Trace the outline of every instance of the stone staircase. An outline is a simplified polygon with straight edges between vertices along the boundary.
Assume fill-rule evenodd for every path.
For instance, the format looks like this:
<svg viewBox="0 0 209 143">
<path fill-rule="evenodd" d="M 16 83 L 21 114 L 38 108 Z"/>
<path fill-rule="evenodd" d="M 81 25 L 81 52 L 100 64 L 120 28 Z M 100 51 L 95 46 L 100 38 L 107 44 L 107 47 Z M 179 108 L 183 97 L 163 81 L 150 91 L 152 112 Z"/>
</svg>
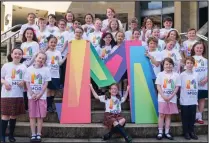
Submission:
<svg viewBox="0 0 209 143">
<path fill-rule="evenodd" d="M 104 104 L 100 102 L 92 97 L 91 102 L 91 110 L 92 124 L 60 124 L 58 118 L 57 113 L 48 113 L 46 118 L 44 120 L 43 129 L 42 134 L 43 138 L 55 138 L 68 138 L 68 141 L 77 142 L 81 138 L 89 139 L 100 142 L 100 138 L 108 131 L 102 124 L 104 111 Z M 126 128 L 127 132 L 135 139 L 140 138 L 155 138 L 158 131 L 157 124 L 135 124 L 131 123 L 131 119 L 129 102 L 127 101 L 122 105 L 123 115 L 127 121 Z M 15 133 L 16 137 L 30 137 L 31 133 L 30 128 L 28 113 L 18 117 L 17 122 Z M 171 131 L 174 137 L 182 135 L 182 127 L 180 114 L 176 115 L 173 115 L 172 118 Z M 202 125 L 198 124 L 195 125 L 195 130 L 198 135 L 208 135 L 208 104 L 206 101 L 206 106 L 205 110 L 203 114 L 203 119 L 205 120 L 205 124 Z M 55 103 L 62 103 L 62 95 L 59 91 L 55 99 Z M 115 136 L 117 140 L 123 141 L 121 139 L 117 139 L 119 136 Z M 26 139 L 29 141 L 29 138 Z"/>
</svg>

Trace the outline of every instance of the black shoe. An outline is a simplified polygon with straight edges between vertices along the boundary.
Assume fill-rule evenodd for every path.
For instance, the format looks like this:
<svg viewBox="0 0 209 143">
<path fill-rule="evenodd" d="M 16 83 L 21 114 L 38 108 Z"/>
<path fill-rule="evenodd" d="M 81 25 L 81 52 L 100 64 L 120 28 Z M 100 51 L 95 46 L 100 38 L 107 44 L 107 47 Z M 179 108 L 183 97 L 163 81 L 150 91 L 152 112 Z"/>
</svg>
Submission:
<svg viewBox="0 0 209 143">
<path fill-rule="evenodd" d="M 132 138 L 128 136 L 124 129 L 121 125 L 116 125 L 118 126 L 115 126 L 116 131 L 120 133 L 124 138 L 126 142 L 131 143 L 132 142 Z"/>
<path fill-rule="evenodd" d="M 191 139 L 189 134 L 187 132 L 184 136 L 184 137 L 186 140 L 190 140 Z"/>
<path fill-rule="evenodd" d="M 163 134 L 162 133 L 158 133 L 158 135 L 156 137 L 157 140 L 162 140 L 163 136 Z"/>
<path fill-rule="evenodd" d="M 191 139 L 198 140 L 198 139 L 197 135 L 193 132 L 189 134 L 191 138 Z"/>
<path fill-rule="evenodd" d="M 171 134 L 167 133 L 166 135 L 165 133 L 165 137 L 170 140 L 173 140 L 173 136 Z"/>
<path fill-rule="evenodd" d="M 10 142 L 15 142 L 17 140 L 12 136 L 11 136 L 8 138 Z"/>
<path fill-rule="evenodd" d="M 1 143 L 5 143 L 6 141 L 5 142 L 5 137 L 1 137 Z"/>
<path fill-rule="evenodd" d="M 105 141 L 108 140 L 113 136 L 109 133 L 108 133 L 106 134 L 101 138 Z"/>
</svg>

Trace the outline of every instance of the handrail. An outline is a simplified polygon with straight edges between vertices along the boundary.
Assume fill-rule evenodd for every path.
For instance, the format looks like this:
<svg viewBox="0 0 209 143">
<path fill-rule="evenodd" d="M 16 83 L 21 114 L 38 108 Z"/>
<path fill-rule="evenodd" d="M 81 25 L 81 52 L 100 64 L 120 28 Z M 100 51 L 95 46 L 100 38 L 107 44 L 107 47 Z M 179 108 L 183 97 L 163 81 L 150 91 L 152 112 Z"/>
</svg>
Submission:
<svg viewBox="0 0 209 143">
<path fill-rule="evenodd" d="M 14 29 L 22 26 L 22 24 L 17 24 L 19 25 L 16 25 L 6 31 L 1 34 L 1 36 L 2 36 Z"/>
<path fill-rule="evenodd" d="M 5 42 L 6 41 L 14 36 L 20 32 L 20 30 L 17 31 L 8 37 L 2 40 L 1 43 Z"/>
<path fill-rule="evenodd" d="M 196 33 L 196 36 L 206 41 L 208 41 L 208 38 L 206 36 Z M 180 35 L 186 35 L 188 33 L 180 33 Z"/>
</svg>

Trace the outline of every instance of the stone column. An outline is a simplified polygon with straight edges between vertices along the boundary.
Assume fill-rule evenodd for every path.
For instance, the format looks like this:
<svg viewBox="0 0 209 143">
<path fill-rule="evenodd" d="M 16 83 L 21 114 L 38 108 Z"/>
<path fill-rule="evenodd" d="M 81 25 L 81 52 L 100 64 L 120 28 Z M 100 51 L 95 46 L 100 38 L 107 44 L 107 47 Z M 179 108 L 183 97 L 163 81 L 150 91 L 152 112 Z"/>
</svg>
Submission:
<svg viewBox="0 0 209 143">
<path fill-rule="evenodd" d="M 181 31 L 181 22 L 182 24 L 181 17 L 181 3 L 183 2 L 179 1 L 174 1 L 174 28 L 178 30 L 180 33 Z"/>
<path fill-rule="evenodd" d="M 198 10 L 199 12 L 198 2 L 194 1 L 192 2 L 190 2 L 190 10 L 189 8 L 190 18 L 189 22 L 190 24 L 190 28 L 194 28 L 197 29 L 198 27 Z"/>
</svg>

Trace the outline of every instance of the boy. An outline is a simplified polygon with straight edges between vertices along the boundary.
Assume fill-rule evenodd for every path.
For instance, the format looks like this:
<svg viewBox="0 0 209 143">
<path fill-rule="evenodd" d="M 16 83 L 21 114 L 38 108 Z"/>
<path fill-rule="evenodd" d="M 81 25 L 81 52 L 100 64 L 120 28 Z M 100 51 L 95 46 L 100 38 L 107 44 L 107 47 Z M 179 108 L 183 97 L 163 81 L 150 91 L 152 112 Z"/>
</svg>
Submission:
<svg viewBox="0 0 209 143">
<path fill-rule="evenodd" d="M 125 32 L 125 40 L 132 40 L 133 39 L 132 34 L 133 29 L 134 29 L 138 27 L 138 22 L 137 18 L 132 18 L 131 23 L 131 27 L 130 25 L 131 29 Z"/>
<path fill-rule="evenodd" d="M 163 20 L 163 22 L 164 28 L 160 29 L 160 39 L 162 39 L 166 38 L 169 31 L 174 29 L 172 28 L 171 28 L 173 24 L 173 21 L 171 17 L 165 17 Z"/>
</svg>

